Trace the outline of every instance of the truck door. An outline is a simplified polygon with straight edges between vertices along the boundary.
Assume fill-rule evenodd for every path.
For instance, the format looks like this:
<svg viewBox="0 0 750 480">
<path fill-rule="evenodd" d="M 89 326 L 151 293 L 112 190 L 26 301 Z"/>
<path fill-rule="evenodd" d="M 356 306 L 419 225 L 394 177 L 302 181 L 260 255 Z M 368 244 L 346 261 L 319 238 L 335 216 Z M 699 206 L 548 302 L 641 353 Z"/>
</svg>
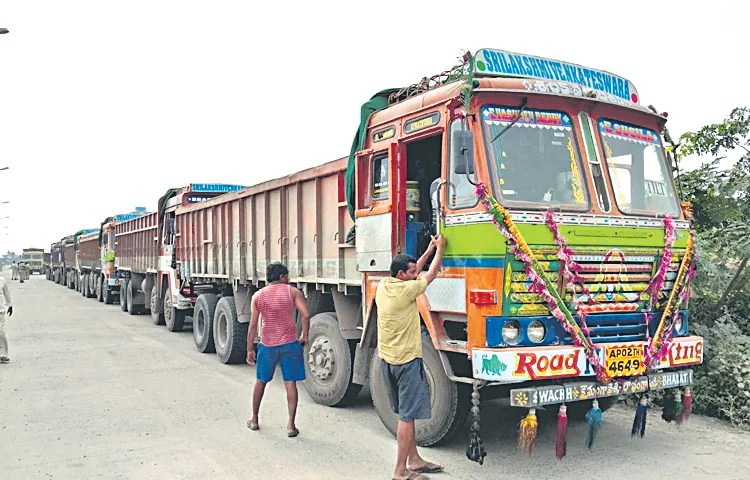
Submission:
<svg viewBox="0 0 750 480">
<path fill-rule="evenodd" d="M 391 142 L 385 149 L 361 152 L 357 159 L 357 180 L 356 247 L 358 270 L 364 272 L 381 272 L 388 271 L 393 256 L 404 252 L 405 228 L 406 214 L 405 210 L 406 192 L 405 158 L 403 145 L 398 142 Z"/>
</svg>

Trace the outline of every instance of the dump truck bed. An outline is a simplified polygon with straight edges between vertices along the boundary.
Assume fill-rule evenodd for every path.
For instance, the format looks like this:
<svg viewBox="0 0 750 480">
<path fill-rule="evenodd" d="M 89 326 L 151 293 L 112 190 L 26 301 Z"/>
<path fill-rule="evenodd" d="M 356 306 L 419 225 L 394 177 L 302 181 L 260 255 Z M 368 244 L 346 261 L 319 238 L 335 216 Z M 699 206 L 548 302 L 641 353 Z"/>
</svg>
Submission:
<svg viewBox="0 0 750 480">
<path fill-rule="evenodd" d="M 101 254 L 98 242 L 99 235 L 97 232 L 85 235 L 78 236 L 78 259 L 80 267 L 95 269 L 101 267 Z"/>
<path fill-rule="evenodd" d="M 155 272 L 158 265 L 159 242 L 155 239 L 158 234 L 158 213 L 150 213 L 115 225 L 115 268 L 140 273 Z"/>
<path fill-rule="evenodd" d="M 345 244 L 345 238 L 353 223 L 347 211 L 345 178 L 347 158 L 339 160 L 235 192 L 225 194 L 208 201 L 178 208 L 176 212 L 176 255 L 181 277 L 193 281 L 208 280 L 258 284 L 265 281 L 266 267 L 270 262 L 281 261 L 289 267 L 291 282 L 337 285 L 361 285 L 361 277 L 356 267 L 355 247 Z"/>
</svg>

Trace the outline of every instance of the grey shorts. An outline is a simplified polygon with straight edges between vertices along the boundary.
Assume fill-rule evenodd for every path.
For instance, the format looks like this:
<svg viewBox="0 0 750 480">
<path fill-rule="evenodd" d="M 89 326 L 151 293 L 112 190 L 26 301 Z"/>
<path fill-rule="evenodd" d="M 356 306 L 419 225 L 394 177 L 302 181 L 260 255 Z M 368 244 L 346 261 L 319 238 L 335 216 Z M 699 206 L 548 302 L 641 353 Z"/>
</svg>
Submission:
<svg viewBox="0 0 750 480">
<path fill-rule="evenodd" d="M 431 403 L 429 388 L 423 367 L 421 358 L 417 358 L 403 365 L 393 365 L 381 360 L 382 372 L 386 385 L 392 410 L 399 415 L 400 420 L 406 422 L 413 420 L 431 418 Z"/>
</svg>

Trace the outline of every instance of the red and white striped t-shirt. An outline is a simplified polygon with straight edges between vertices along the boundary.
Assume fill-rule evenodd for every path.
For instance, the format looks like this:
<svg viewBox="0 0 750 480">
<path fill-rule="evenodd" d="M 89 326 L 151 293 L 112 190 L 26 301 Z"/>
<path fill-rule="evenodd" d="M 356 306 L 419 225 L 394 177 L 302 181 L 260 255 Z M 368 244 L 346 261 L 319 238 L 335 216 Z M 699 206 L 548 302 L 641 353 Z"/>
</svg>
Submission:
<svg viewBox="0 0 750 480">
<path fill-rule="evenodd" d="M 287 284 L 272 284 L 261 289 L 255 296 L 254 304 L 259 310 L 262 316 L 261 339 L 261 344 L 267 347 L 272 347 L 291 343 L 297 340 L 296 331 L 293 314 L 294 304 L 292 297 L 291 286 Z"/>
</svg>

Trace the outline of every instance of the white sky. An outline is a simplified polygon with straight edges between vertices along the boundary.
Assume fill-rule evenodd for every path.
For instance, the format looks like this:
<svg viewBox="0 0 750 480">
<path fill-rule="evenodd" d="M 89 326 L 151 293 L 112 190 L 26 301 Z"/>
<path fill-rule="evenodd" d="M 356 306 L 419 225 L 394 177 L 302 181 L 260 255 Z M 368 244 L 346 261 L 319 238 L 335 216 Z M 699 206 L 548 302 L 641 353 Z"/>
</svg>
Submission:
<svg viewBox="0 0 750 480">
<path fill-rule="evenodd" d="M 734 107 L 750 105 L 750 90 L 746 86 L 750 71 L 750 2 L 714 0 L 710 3 L 636 1 L 614 4 L 593 1 L 477 2 L 289 2 L 134 0 L 128 2 L 3 0 L 0 6 L 0 25 L 12 32 L 0 37 L 0 167 L 11 166 L 0 174 L 0 206 L 0 237 L 0 251 L 44 246 L 80 229 L 96 227 L 105 217 L 145 205 L 151 212 L 166 188 L 206 182 L 253 184 L 346 156 L 358 124 L 360 105 L 382 88 L 404 86 L 451 67 L 462 49 L 496 48 L 558 59 L 616 73 L 634 82 L 643 102 L 669 112 L 668 126 L 674 135 L 722 120 Z"/>
</svg>

